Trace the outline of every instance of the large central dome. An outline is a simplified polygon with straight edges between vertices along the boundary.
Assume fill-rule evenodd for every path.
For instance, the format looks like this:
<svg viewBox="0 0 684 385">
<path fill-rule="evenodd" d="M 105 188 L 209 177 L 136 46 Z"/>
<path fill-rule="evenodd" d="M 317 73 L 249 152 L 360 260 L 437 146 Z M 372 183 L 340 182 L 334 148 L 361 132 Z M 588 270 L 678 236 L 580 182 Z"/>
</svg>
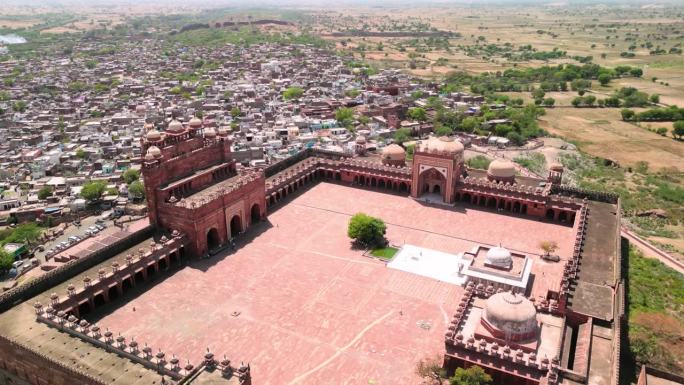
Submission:
<svg viewBox="0 0 684 385">
<path fill-rule="evenodd" d="M 464 151 L 464 147 L 461 142 L 450 137 L 444 136 L 438 138 L 433 136 L 426 141 L 422 143 L 421 150 L 425 152 L 432 152 L 443 153 L 456 156 L 457 155 L 461 155 Z"/>
<path fill-rule="evenodd" d="M 523 296 L 512 292 L 503 292 L 492 295 L 486 302 L 484 313 L 482 320 L 485 327 L 496 337 L 514 341 L 521 341 L 529 339 L 536 336 L 538 326 L 536 318 L 536 309 L 533 303 Z"/>
</svg>

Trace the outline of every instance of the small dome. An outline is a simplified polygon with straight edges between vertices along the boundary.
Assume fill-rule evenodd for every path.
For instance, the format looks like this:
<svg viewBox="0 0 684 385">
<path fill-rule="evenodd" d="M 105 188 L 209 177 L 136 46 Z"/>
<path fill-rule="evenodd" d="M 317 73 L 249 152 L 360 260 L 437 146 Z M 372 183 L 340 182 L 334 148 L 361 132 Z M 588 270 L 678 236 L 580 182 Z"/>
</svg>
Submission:
<svg viewBox="0 0 684 385">
<path fill-rule="evenodd" d="M 136 113 L 141 114 L 146 112 L 147 110 L 147 106 L 143 104 L 144 105 L 137 105 L 135 109 L 136 111 Z"/>
<path fill-rule="evenodd" d="M 564 168 L 563 167 L 561 164 L 554 162 L 549 165 L 549 170 L 556 171 L 563 171 Z"/>
<path fill-rule="evenodd" d="M 487 251 L 485 259 L 485 264 L 503 268 L 510 268 L 512 264 L 512 257 L 510 251 L 502 247 L 498 246 L 492 248 Z"/>
<path fill-rule="evenodd" d="M 438 138 L 433 136 L 427 142 L 423 143 L 421 147 L 422 151 L 430 152 L 434 152 L 447 153 L 453 155 L 458 155 L 464 153 L 464 147 L 461 142 L 450 137 L 444 136 Z"/>
<path fill-rule="evenodd" d="M 366 138 L 364 136 L 360 135 L 356 137 L 355 143 L 361 145 L 365 145 L 366 143 Z"/>
<path fill-rule="evenodd" d="M 173 133 L 179 133 L 184 131 L 184 127 L 183 127 L 182 123 L 177 120 L 173 119 L 169 124 L 167 128 L 167 131 Z"/>
<path fill-rule="evenodd" d="M 204 137 L 207 138 L 215 138 L 217 134 L 215 129 L 212 127 L 208 127 L 204 129 Z"/>
<path fill-rule="evenodd" d="M 405 150 L 400 146 L 396 144 L 391 144 L 383 149 L 382 154 L 383 159 L 396 160 L 405 160 Z"/>
<path fill-rule="evenodd" d="M 195 128 L 201 127 L 203 124 L 202 120 L 196 117 L 193 117 L 188 123 L 190 127 Z"/>
<path fill-rule="evenodd" d="M 300 132 L 299 128 L 295 126 L 292 126 L 288 127 L 288 135 L 293 136 L 298 136 Z"/>
<path fill-rule="evenodd" d="M 145 158 L 148 159 L 148 157 L 154 159 L 156 159 L 162 156 L 161 151 L 158 147 L 154 146 L 150 146 L 147 151 Z"/>
<path fill-rule="evenodd" d="M 515 166 L 511 161 L 507 160 L 500 159 L 496 159 L 490 163 L 487 172 L 488 176 L 495 178 L 515 178 Z"/>
<path fill-rule="evenodd" d="M 218 135 L 221 136 L 227 136 L 230 132 L 230 128 L 225 126 L 220 126 L 218 130 Z"/>
<path fill-rule="evenodd" d="M 536 309 L 533 303 L 522 295 L 509 292 L 502 292 L 493 295 L 486 300 L 484 315 L 484 320 L 498 332 L 502 333 L 502 337 L 508 340 L 513 340 L 520 341 L 535 336 L 538 326 L 536 318 Z"/>
<path fill-rule="evenodd" d="M 153 128 L 147 132 L 146 137 L 147 141 L 156 141 L 161 140 L 161 133 L 155 129 Z"/>
</svg>

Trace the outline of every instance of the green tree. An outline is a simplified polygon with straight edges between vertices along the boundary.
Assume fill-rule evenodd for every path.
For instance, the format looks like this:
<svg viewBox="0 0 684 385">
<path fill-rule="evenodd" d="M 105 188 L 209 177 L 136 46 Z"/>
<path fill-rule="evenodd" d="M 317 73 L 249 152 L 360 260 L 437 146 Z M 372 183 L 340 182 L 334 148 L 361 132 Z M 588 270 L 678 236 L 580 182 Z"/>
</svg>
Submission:
<svg viewBox="0 0 684 385">
<path fill-rule="evenodd" d="M 407 114 L 411 119 L 423 122 L 427 121 L 427 115 L 425 109 L 424 109 L 420 107 L 414 107 L 416 108 L 411 108 L 409 109 Z"/>
<path fill-rule="evenodd" d="M 410 140 L 411 138 L 411 131 L 407 128 L 400 128 L 395 131 L 393 138 L 395 142 L 401 145 L 405 142 Z"/>
<path fill-rule="evenodd" d="M 303 95 L 304 91 L 302 88 L 296 87 L 288 87 L 283 93 L 283 98 L 286 100 L 291 100 L 300 98 Z"/>
<path fill-rule="evenodd" d="M 134 197 L 132 198 L 140 199 L 145 198 L 145 190 L 143 185 L 138 179 L 130 184 L 128 188 L 129 196 Z"/>
<path fill-rule="evenodd" d="M 126 184 L 130 185 L 132 183 L 140 178 L 140 170 L 130 168 L 123 173 L 123 178 Z"/>
<path fill-rule="evenodd" d="M 650 95 L 649 99 L 651 103 L 656 103 L 656 104 L 660 102 L 660 98 L 658 94 L 653 94 L 651 95 Z"/>
<path fill-rule="evenodd" d="M 51 196 L 53 191 L 51 186 L 44 186 L 44 187 L 40 189 L 37 195 L 40 200 L 44 200 L 50 196 Z"/>
<path fill-rule="evenodd" d="M 112 187 L 105 190 L 106 194 L 104 195 L 119 195 L 119 191 L 116 187 Z"/>
<path fill-rule="evenodd" d="M 238 107 L 236 106 L 232 108 L 230 112 L 232 118 L 234 119 L 241 115 L 241 109 Z"/>
<path fill-rule="evenodd" d="M 337 109 L 335 113 L 335 118 L 339 124 L 340 123 L 343 126 L 350 126 L 353 121 L 354 117 L 354 113 L 352 109 L 350 108 L 342 107 L 338 109 Z"/>
<path fill-rule="evenodd" d="M 462 368 L 457 368 L 454 375 L 449 380 L 449 385 L 489 385 L 492 381 L 492 377 L 485 372 L 481 367 L 477 366 L 472 366 L 466 369 Z"/>
<path fill-rule="evenodd" d="M 613 78 L 607 73 L 601 73 L 600 75 L 599 73 L 598 79 L 599 83 L 603 86 L 607 86 L 611 80 Z"/>
<path fill-rule="evenodd" d="M 453 134 L 454 130 L 450 127 L 445 125 L 439 124 L 438 124 L 434 131 L 437 136 L 449 136 Z"/>
<path fill-rule="evenodd" d="M 88 201 L 95 201 L 99 200 L 104 193 L 106 189 L 106 183 L 102 181 L 92 181 L 85 184 L 82 188 L 80 195 Z"/>
<path fill-rule="evenodd" d="M 680 120 L 673 123 L 673 127 L 672 132 L 673 137 L 677 139 L 681 139 L 684 135 L 684 120 Z"/>
<path fill-rule="evenodd" d="M 12 109 L 16 112 L 23 112 L 26 110 L 27 104 L 26 102 L 22 100 L 17 100 L 19 101 L 15 101 L 12 105 Z"/>
<path fill-rule="evenodd" d="M 553 107 L 555 104 L 555 99 L 550 97 L 549 98 L 545 98 L 542 103 L 543 106 L 548 107 Z"/>
<path fill-rule="evenodd" d="M 635 113 L 633 110 L 624 108 L 626 109 L 624 109 L 621 110 L 621 116 L 623 121 L 629 121 L 634 120 L 636 114 Z"/>
<path fill-rule="evenodd" d="M 85 159 L 87 155 L 87 153 L 82 149 L 78 149 L 75 154 L 77 158 L 81 159 Z"/>
<path fill-rule="evenodd" d="M 350 219 L 347 233 L 350 238 L 362 245 L 368 247 L 380 246 L 385 244 L 385 240 L 384 236 L 386 231 L 386 224 L 380 219 L 369 216 L 363 213 L 357 213 Z"/>
<path fill-rule="evenodd" d="M 0 248 L 0 271 L 6 271 L 11 269 L 13 264 L 15 260 L 13 255 L 4 250 L 4 248 Z"/>
</svg>

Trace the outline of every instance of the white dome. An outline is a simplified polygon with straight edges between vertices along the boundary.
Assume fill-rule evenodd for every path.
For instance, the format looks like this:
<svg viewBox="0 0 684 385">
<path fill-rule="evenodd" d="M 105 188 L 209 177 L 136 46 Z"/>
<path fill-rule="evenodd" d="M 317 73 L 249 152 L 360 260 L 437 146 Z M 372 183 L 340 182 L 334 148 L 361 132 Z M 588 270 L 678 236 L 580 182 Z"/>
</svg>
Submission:
<svg viewBox="0 0 684 385">
<path fill-rule="evenodd" d="M 188 123 L 190 127 L 196 128 L 201 127 L 203 123 L 202 120 L 196 117 L 193 117 Z"/>
<path fill-rule="evenodd" d="M 150 146 L 147 151 L 146 156 L 146 160 L 149 157 L 153 159 L 155 159 L 161 157 L 161 151 L 158 147 L 154 146 Z"/>
<path fill-rule="evenodd" d="M 406 155 L 405 154 L 405 150 L 400 146 L 396 144 L 391 144 L 383 149 L 382 154 L 383 159 L 394 160 L 404 160 Z"/>
<path fill-rule="evenodd" d="M 204 129 L 204 136 L 207 138 L 215 138 L 217 134 L 215 129 L 212 127 L 208 127 Z"/>
<path fill-rule="evenodd" d="M 183 127 L 182 123 L 177 120 L 173 119 L 169 124 L 167 128 L 167 131 L 173 133 L 179 133 L 184 131 L 184 127 Z"/>
<path fill-rule="evenodd" d="M 536 316 L 537 311 L 533 303 L 522 295 L 509 292 L 501 292 L 493 295 L 487 299 L 485 306 L 484 317 L 485 321 L 497 331 L 502 333 L 504 338 L 508 340 L 523 340 L 535 335 L 538 327 Z"/>
<path fill-rule="evenodd" d="M 487 172 L 488 176 L 495 178 L 504 178 L 509 179 L 515 177 L 515 167 L 513 163 L 508 160 L 496 159 L 490 163 Z"/>
<path fill-rule="evenodd" d="M 505 248 L 501 247 L 493 247 L 487 251 L 485 259 L 485 265 L 491 265 L 502 268 L 510 268 L 512 264 L 512 257 L 510 251 Z"/>
<path fill-rule="evenodd" d="M 157 141 L 161 139 L 161 133 L 155 129 L 153 127 L 152 129 L 148 131 L 146 135 L 146 139 L 149 141 Z"/>
<path fill-rule="evenodd" d="M 434 152 L 445 153 L 453 155 L 461 155 L 464 151 L 464 147 L 461 142 L 450 137 L 444 136 L 438 138 L 433 136 L 421 145 L 421 150 L 427 152 Z"/>
</svg>

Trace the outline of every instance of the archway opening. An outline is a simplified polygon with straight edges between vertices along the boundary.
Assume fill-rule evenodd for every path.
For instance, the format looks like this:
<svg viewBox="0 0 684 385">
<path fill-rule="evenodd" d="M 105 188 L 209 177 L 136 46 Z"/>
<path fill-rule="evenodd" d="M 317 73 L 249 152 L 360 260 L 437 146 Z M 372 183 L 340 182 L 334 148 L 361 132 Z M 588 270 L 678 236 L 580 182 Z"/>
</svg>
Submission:
<svg viewBox="0 0 684 385">
<path fill-rule="evenodd" d="M 119 296 L 119 292 L 116 286 L 112 286 L 114 287 L 110 287 L 108 291 L 108 295 L 109 301 L 111 301 L 116 300 Z"/>
<path fill-rule="evenodd" d="M 496 199 L 494 198 L 489 198 L 487 202 L 487 207 L 492 208 L 496 208 L 497 204 Z"/>
<path fill-rule="evenodd" d="M 155 265 L 151 265 L 147 267 L 147 274 L 148 280 L 156 274 L 156 270 L 154 266 Z"/>
<path fill-rule="evenodd" d="M 254 204 L 251 208 L 251 223 L 253 224 L 259 222 L 261 219 L 261 215 L 260 208 L 258 204 Z"/>
<path fill-rule="evenodd" d="M 87 314 L 91 313 L 92 310 L 89 302 L 84 302 L 80 304 L 79 303 L 78 309 L 79 315 L 82 317 Z"/>
<path fill-rule="evenodd" d="M 567 222 L 568 218 L 567 213 L 566 211 L 561 211 L 559 214 L 558 218 L 560 222 Z"/>
<path fill-rule="evenodd" d="M 145 282 L 145 277 L 143 273 L 143 271 L 138 271 L 135 275 L 135 282 L 139 284 Z"/>
<path fill-rule="evenodd" d="M 435 184 L 432 189 L 432 193 L 440 194 L 441 192 L 441 188 L 439 184 Z"/>
<path fill-rule="evenodd" d="M 518 202 L 516 201 L 513 205 L 512 211 L 515 213 L 519 213 L 520 211 L 521 206 L 520 202 Z"/>
<path fill-rule="evenodd" d="M 104 305 L 106 303 L 103 292 L 99 294 L 97 294 L 94 298 L 94 306 L 97 307 Z"/>
<path fill-rule="evenodd" d="M 168 264 L 165 258 L 163 258 L 159 260 L 159 269 L 162 270 L 162 271 L 167 269 L 168 268 Z"/>
<path fill-rule="evenodd" d="M 216 248 L 219 246 L 220 242 L 218 231 L 216 228 L 211 228 L 208 232 L 206 238 L 207 236 L 207 246 L 208 250 L 211 250 Z"/>
<path fill-rule="evenodd" d="M 405 182 L 401 182 L 399 186 L 399 190 L 402 192 L 406 192 L 407 190 L 407 184 Z"/>
<path fill-rule="evenodd" d="M 231 238 L 233 238 L 239 235 L 242 230 L 241 219 L 239 215 L 235 215 L 231 218 L 230 225 L 230 230 Z"/>
<path fill-rule="evenodd" d="M 124 293 L 131 289 L 132 287 L 132 279 L 130 276 L 122 281 L 122 292 Z"/>
<path fill-rule="evenodd" d="M 470 194 L 468 193 L 463 193 L 461 199 L 462 201 L 467 203 L 471 203 L 471 199 L 472 199 Z"/>
<path fill-rule="evenodd" d="M 554 210 L 552 209 L 547 209 L 546 214 L 546 218 L 549 219 L 553 220 L 554 216 Z"/>
</svg>

